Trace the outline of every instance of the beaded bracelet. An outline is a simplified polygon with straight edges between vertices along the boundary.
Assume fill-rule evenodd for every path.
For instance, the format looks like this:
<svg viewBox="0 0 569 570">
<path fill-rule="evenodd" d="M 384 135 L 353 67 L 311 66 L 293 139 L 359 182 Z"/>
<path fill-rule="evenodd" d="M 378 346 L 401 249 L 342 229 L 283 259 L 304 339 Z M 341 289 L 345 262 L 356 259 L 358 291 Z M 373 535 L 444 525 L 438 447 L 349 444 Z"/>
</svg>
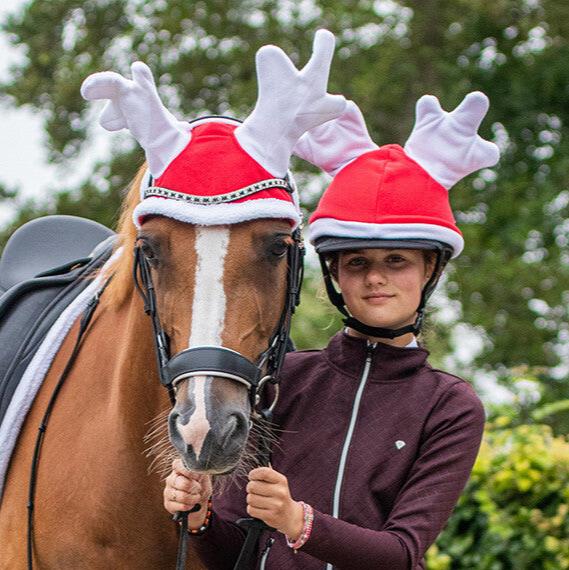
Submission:
<svg viewBox="0 0 569 570">
<path fill-rule="evenodd" d="M 293 549 L 295 553 L 308 541 L 312 531 L 314 518 L 314 512 L 313 507 L 301 501 L 300 502 L 303 509 L 303 527 L 300 535 L 296 541 L 293 541 L 285 534 L 286 541 L 288 546 Z"/>
</svg>

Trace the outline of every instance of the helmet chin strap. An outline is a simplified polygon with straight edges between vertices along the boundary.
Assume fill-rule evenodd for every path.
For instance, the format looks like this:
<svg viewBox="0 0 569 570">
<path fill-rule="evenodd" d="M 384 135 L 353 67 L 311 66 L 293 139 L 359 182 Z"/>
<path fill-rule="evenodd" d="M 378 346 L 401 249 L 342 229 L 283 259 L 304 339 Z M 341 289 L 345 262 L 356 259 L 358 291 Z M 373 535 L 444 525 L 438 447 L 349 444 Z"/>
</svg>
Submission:
<svg viewBox="0 0 569 570">
<path fill-rule="evenodd" d="M 424 316 L 424 311 L 422 310 L 417 311 L 417 317 L 414 323 L 409 325 L 395 329 L 369 326 L 355 318 L 351 316 L 343 319 L 344 324 L 348 327 L 368 337 L 394 339 L 409 333 L 416 335 L 420 332 Z"/>
<path fill-rule="evenodd" d="M 346 317 L 343 321 L 346 326 L 366 336 L 370 337 L 392 339 L 411 333 L 418 335 L 424 321 L 424 314 L 426 302 L 436 287 L 445 265 L 450 257 L 450 252 L 445 249 L 441 250 L 436 250 L 437 257 L 434 269 L 421 294 L 421 299 L 416 312 L 417 315 L 413 324 L 394 329 L 370 326 L 353 317 L 348 311 L 341 293 L 337 291 L 334 285 L 332 276 L 324 255 L 320 254 L 319 257 L 328 296 L 330 300 L 342 314 Z"/>
</svg>

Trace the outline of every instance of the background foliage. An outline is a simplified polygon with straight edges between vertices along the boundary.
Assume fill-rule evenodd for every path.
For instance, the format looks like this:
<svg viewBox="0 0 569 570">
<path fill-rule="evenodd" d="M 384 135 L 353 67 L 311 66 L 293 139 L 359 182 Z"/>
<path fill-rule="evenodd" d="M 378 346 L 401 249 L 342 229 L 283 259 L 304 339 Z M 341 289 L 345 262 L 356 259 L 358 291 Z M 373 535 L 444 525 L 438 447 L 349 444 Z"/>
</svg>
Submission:
<svg viewBox="0 0 569 570">
<path fill-rule="evenodd" d="M 470 480 L 452 519 L 428 555 L 429 569 L 434 570 L 461 569 L 497 570 L 509 568 L 559 570 L 569 568 L 569 441 L 563 437 L 554 437 L 548 425 L 522 425 L 511 427 L 509 417 L 499 416 L 488 427 L 481 451 Z"/>
<path fill-rule="evenodd" d="M 480 134 L 497 142 L 504 153 L 499 167 L 468 178 L 450 192 L 455 212 L 468 248 L 448 272 L 443 295 L 438 296 L 425 340 L 438 362 L 453 366 L 463 376 L 488 377 L 511 390 L 511 399 L 499 412 L 526 424 L 547 423 L 556 435 L 569 431 L 569 221 L 569 3 L 550 0 L 210 0 L 30 0 L 23 10 L 9 17 L 2 26 L 14 45 L 25 46 L 26 58 L 12 69 L 10 80 L 0 87 L 0 98 L 14 106 L 27 106 L 42 113 L 50 159 L 65 166 L 89 151 L 93 117 L 78 92 L 82 80 L 90 73 L 108 68 L 128 75 L 131 61 L 146 60 L 157 77 L 163 99 L 177 116 L 191 118 L 207 113 L 225 113 L 243 118 L 253 106 L 256 92 L 254 53 L 262 45 L 275 42 L 299 64 L 306 62 L 315 28 L 327 27 L 339 38 L 329 88 L 355 100 L 361 107 L 377 144 L 404 142 L 412 127 L 414 102 L 424 93 L 434 93 L 450 111 L 468 91 L 480 89 L 490 96 L 491 108 Z M 566 449 L 543 427 L 524 428 L 516 426 L 490 433 L 469 492 L 430 562 L 440 568 L 564 568 L 567 546 L 552 523 L 568 496 L 555 489 L 549 498 L 539 496 L 541 487 L 524 491 L 518 487 L 530 469 L 567 483 L 564 459 L 554 465 L 538 463 L 553 449 Z M 114 226 L 123 190 L 142 161 L 142 154 L 128 138 L 116 137 L 108 161 L 94 165 L 92 173 L 77 187 L 54 187 L 55 199 L 24 203 L 7 181 L 0 181 L 0 199 L 18 204 L 15 223 L 3 229 L 2 242 L 23 221 L 49 212 L 77 214 Z M 299 347 L 322 346 L 340 322 L 322 298 L 317 270 L 309 271 L 293 335 Z M 295 164 L 305 206 L 311 210 L 326 181 L 300 161 Z M 456 355 L 474 335 L 480 348 L 464 360 Z M 512 463 L 511 449 L 528 455 L 526 471 Z M 501 472 L 516 475 L 500 482 L 505 493 L 489 491 Z M 541 562 L 522 560 L 519 553 L 529 548 Z M 464 545 L 456 540 L 467 526 L 472 531 Z M 504 539 L 505 528 L 518 529 Z"/>
</svg>

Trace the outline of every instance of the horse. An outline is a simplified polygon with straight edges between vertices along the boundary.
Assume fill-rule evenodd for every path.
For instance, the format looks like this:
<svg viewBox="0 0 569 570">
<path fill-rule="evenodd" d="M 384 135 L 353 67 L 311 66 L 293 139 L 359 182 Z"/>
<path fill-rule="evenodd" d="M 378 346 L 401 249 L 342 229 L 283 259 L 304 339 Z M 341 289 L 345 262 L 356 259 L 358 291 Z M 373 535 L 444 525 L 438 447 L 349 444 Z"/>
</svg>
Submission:
<svg viewBox="0 0 569 570">
<path fill-rule="evenodd" d="M 170 403 L 167 393 L 159 381 L 151 327 L 132 279 L 133 254 L 132 245 L 138 238 L 152 268 L 159 313 L 173 353 L 181 352 L 188 344 L 188 333 L 198 342 L 220 336 L 223 345 L 254 361 L 263 352 L 279 320 L 285 300 L 287 281 L 286 251 L 291 239 L 291 226 L 286 220 L 268 219 L 254 220 L 229 226 L 196 226 L 157 215 L 146 221 L 138 235 L 132 221 L 132 213 L 139 200 L 140 171 L 132 186 L 119 223 L 119 246 L 123 247 L 122 255 L 107 272 L 114 274 L 90 323 L 75 364 L 57 400 L 45 440 L 38 469 L 34 526 L 34 568 L 125 568 L 131 565 L 141 569 L 174 568 L 177 536 L 176 527 L 162 507 L 162 477 L 159 471 L 149 472 L 153 458 L 148 456 L 145 438 L 158 421 L 166 451 L 161 458 L 169 464 L 172 454 L 165 432 Z M 48 401 L 72 351 L 79 324 L 75 323 L 60 349 L 28 414 L 9 468 L 0 514 L 1 569 L 26 568 L 26 545 L 25 526 L 31 451 L 35 444 L 37 430 Z M 219 430 L 218 437 L 227 453 L 223 464 L 216 464 L 215 454 L 209 458 L 213 471 L 224 471 L 233 466 L 248 432 L 248 395 L 233 380 L 221 377 L 212 382 L 208 398 L 218 401 L 216 421 L 206 427 Z M 178 399 L 186 407 L 188 398 L 199 399 L 188 382 L 178 388 Z M 200 568 L 199 562 L 194 557 L 188 561 L 191 568 Z"/>
</svg>

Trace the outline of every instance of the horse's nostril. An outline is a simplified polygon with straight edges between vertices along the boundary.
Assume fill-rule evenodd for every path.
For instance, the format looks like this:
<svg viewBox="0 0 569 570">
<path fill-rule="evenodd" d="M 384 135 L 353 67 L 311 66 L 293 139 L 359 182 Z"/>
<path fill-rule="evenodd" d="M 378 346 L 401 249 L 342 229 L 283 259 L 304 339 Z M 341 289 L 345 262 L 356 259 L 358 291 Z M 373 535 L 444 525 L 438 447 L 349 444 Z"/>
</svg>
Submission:
<svg viewBox="0 0 569 570">
<path fill-rule="evenodd" d="M 229 445 L 232 438 L 240 436 L 242 431 L 246 428 L 247 423 L 245 417 L 241 414 L 235 413 L 230 415 L 224 429 L 221 440 L 223 448 Z"/>
</svg>

